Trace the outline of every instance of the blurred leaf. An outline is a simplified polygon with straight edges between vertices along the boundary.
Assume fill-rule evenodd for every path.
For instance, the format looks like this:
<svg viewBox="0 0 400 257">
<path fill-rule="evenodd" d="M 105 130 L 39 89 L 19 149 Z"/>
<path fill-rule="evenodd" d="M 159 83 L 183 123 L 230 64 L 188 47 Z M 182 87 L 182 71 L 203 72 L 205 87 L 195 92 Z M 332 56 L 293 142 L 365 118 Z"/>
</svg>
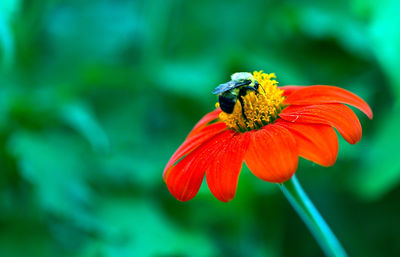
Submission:
<svg viewBox="0 0 400 257">
<path fill-rule="evenodd" d="M 49 37 L 49 44 L 57 51 L 51 52 L 63 62 L 92 62 L 96 60 L 106 63 L 113 63 L 118 60 L 122 53 L 122 50 L 131 47 L 127 42 L 135 37 L 137 32 L 138 18 L 135 2 L 127 1 L 96 1 L 91 3 L 76 1 L 69 1 L 68 3 L 60 4 L 54 6 L 51 12 L 46 13 L 44 22 L 45 30 Z"/>
<path fill-rule="evenodd" d="M 116 198 L 108 198 L 104 199 L 99 212 L 101 222 L 104 226 L 103 231 L 104 233 L 97 246 L 88 249 L 90 255 L 97 255 L 113 257 L 121 256 L 141 256 L 145 257 L 158 256 L 215 256 L 215 251 L 210 241 L 203 236 L 195 233 L 178 229 L 161 215 L 161 210 L 148 201 L 130 199 L 122 197 Z"/>
<path fill-rule="evenodd" d="M 204 96 L 212 97 L 211 92 L 216 85 L 211 83 L 218 80 L 217 74 L 220 74 L 212 64 L 212 60 L 204 60 L 195 62 L 192 60 L 190 61 L 183 61 L 175 63 L 166 63 L 160 71 L 154 78 L 155 80 L 159 81 L 159 86 L 165 88 L 174 93 L 188 97 L 198 98 Z M 227 76 L 226 80 L 230 80 Z"/>
<path fill-rule="evenodd" d="M 20 4 L 20 0 L 2 0 L 0 3 L 0 13 L 3 17 L 7 22 L 12 17 L 19 8 Z"/>
<path fill-rule="evenodd" d="M 345 8 L 348 4 L 346 1 L 342 2 L 339 1 L 334 5 L 328 2 L 321 2 L 308 6 L 300 11 L 300 25 L 303 26 L 304 32 L 312 36 L 320 39 L 333 37 L 336 40 L 338 40 L 342 47 L 351 51 L 361 57 L 367 58 L 371 58 L 371 49 L 367 30 L 362 22 L 349 15 L 351 11 Z"/>
<path fill-rule="evenodd" d="M 9 68 L 13 61 L 14 55 L 14 38 L 12 32 L 10 28 L 11 24 L 11 20 L 15 15 L 15 14 L 19 8 L 20 2 L 19 0 L 4 0 L 0 2 L 0 53 L 2 60 L 2 64 L 4 68 Z"/>
<path fill-rule="evenodd" d="M 380 124 L 374 139 L 368 147 L 365 156 L 362 157 L 362 165 L 358 172 L 353 173 L 350 180 L 351 181 L 351 187 L 356 194 L 367 200 L 376 200 L 382 197 L 400 183 L 400 160 L 397 156 L 400 143 L 400 137 L 396 136 L 400 130 L 400 120 L 397 116 L 400 111 L 399 109 L 393 109 L 389 114 L 385 115 L 384 119 Z"/>
<path fill-rule="evenodd" d="M 2 256 L 15 257 L 25 257 L 29 252 L 29 256 L 51 257 L 56 255 L 65 254 L 65 250 L 64 252 L 63 249 L 57 248 L 48 243 L 52 240 L 51 235 L 40 226 L 42 224 L 31 224 L 23 220 L 16 220 L 15 222 L 2 227 L 3 230 L 6 229 L 8 233 L 0 233 L 0 251 Z"/>
<path fill-rule="evenodd" d="M 73 138 L 61 137 L 56 134 L 41 135 L 23 131 L 14 133 L 8 144 L 9 151 L 14 155 L 18 162 L 22 177 L 33 184 L 37 199 L 43 209 L 47 210 L 63 217 L 85 215 L 85 207 L 88 203 L 90 199 L 90 191 L 84 182 L 84 172 L 86 156 L 82 155 L 79 146 Z"/>
<path fill-rule="evenodd" d="M 386 0 L 377 6 L 375 2 L 371 3 L 373 7 L 373 19 L 371 23 L 370 30 L 373 42 L 373 48 L 376 56 L 381 66 L 384 70 L 390 80 L 393 92 L 396 93 L 396 98 L 400 100 L 400 75 L 397 68 L 400 67 L 400 53 L 399 49 L 400 41 L 400 16 L 397 14 L 400 9 L 400 2 L 396 0 Z"/>
<path fill-rule="evenodd" d="M 91 144 L 94 149 L 100 152 L 104 152 L 105 153 L 109 152 L 109 142 L 107 134 L 105 132 L 90 110 L 88 106 L 82 103 L 71 103 L 64 106 L 61 111 L 61 115 L 70 126 L 74 128 L 84 136 Z"/>
</svg>

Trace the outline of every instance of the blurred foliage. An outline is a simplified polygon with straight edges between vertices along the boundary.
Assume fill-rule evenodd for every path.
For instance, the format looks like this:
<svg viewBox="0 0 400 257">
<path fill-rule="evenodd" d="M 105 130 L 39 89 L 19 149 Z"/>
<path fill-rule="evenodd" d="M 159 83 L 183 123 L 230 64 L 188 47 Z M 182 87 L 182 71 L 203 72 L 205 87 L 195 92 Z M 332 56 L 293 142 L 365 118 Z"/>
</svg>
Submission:
<svg viewBox="0 0 400 257">
<path fill-rule="evenodd" d="M 305 227 L 275 186 L 258 180 L 245 167 L 242 173 L 236 198 L 228 204 L 217 202 L 204 184 L 195 200 L 185 203 L 177 202 L 169 193 L 161 178 L 164 165 L 198 119 L 213 108 L 216 98 L 209 93 L 218 84 L 228 79 L 232 72 L 259 70 L 276 73 L 281 85 L 332 84 L 351 90 L 364 98 L 372 106 L 375 116 L 372 123 L 358 111 L 364 130 L 363 140 L 353 147 L 341 140 L 337 164 L 330 168 L 323 168 L 305 161 L 300 162 L 298 177 L 351 256 L 400 256 L 399 222 L 400 160 L 397 156 L 400 143 L 400 72 L 400 2 L 395 0 L 316 1 L 209 1 L 151 0 L 147 1 L 109 0 L 87 1 L 37 0 L 1 0 L 0 8 L 0 256 L 178 256 L 321 256 L 322 252 Z"/>
</svg>

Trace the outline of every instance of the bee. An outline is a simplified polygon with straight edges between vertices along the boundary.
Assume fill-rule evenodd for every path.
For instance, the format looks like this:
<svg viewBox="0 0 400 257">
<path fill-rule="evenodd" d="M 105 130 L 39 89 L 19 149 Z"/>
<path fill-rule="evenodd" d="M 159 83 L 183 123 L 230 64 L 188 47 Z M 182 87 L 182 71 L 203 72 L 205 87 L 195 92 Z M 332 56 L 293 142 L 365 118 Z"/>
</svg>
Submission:
<svg viewBox="0 0 400 257">
<path fill-rule="evenodd" d="M 242 113 L 244 118 L 247 119 L 244 110 L 244 102 L 242 96 L 244 96 L 250 91 L 254 91 L 258 93 L 259 84 L 256 80 L 251 73 L 243 72 L 238 72 L 231 75 L 231 81 L 227 82 L 228 83 L 221 84 L 212 91 L 213 94 L 219 94 L 219 102 L 221 110 L 229 114 L 233 112 L 236 103 L 238 99 L 241 104 L 242 108 Z"/>
</svg>

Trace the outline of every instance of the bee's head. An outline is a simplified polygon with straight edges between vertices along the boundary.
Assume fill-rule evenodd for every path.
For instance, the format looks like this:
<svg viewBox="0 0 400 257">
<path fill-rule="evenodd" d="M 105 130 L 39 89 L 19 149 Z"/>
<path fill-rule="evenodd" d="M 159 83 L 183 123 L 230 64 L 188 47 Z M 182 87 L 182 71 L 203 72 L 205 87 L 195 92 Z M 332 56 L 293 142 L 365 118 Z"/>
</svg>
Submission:
<svg viewBox="0 0 400 257">
<path fill-rule="evenodd" d="M 238 72 L 231 75 L 231 80 L 235 82 L 238 82 L 251 81 L 251 84 L 255 83 L 254 82 L 254 78 L 252 74 L 247 72 Z"/>
</svg>

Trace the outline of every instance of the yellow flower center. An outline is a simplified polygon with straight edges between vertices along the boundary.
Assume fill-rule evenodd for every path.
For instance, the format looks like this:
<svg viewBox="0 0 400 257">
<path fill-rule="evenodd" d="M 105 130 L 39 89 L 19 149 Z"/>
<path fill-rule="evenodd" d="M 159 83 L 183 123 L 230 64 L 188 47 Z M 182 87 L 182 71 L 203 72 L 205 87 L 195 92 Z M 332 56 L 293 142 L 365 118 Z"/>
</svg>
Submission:
<svg viewBox="0 0 400 257">
<path fill-rule="evenodd" d="M 258 93 L 249 89 L 244 96 L 241 96 L 243 100 L 244 106 L 240 103 L 239 99 L 237 100 L 232 113 L 230 114 L 223 112 L 220 113 L 219 117 L 229 128 L 238 132 L 243 132 L 261 128 L 262 127 L 273 122 L 277 118 L 280 111 L 284 108 L 283 104 L 284 96 L 282 96 L 283 91 L 277 87 L 277 81 L 273 79 L 276 78 L 275 73 L 266 74 L 261 71 L 260 72 L 254 71 L 253 74 L 254 79 L 259 83 Z M 219 103 L 217 103 L 215 107 L 219 108 Z M 242 108 L 244 108 L 244 114 L 243 116 Z"/>
</svg>

